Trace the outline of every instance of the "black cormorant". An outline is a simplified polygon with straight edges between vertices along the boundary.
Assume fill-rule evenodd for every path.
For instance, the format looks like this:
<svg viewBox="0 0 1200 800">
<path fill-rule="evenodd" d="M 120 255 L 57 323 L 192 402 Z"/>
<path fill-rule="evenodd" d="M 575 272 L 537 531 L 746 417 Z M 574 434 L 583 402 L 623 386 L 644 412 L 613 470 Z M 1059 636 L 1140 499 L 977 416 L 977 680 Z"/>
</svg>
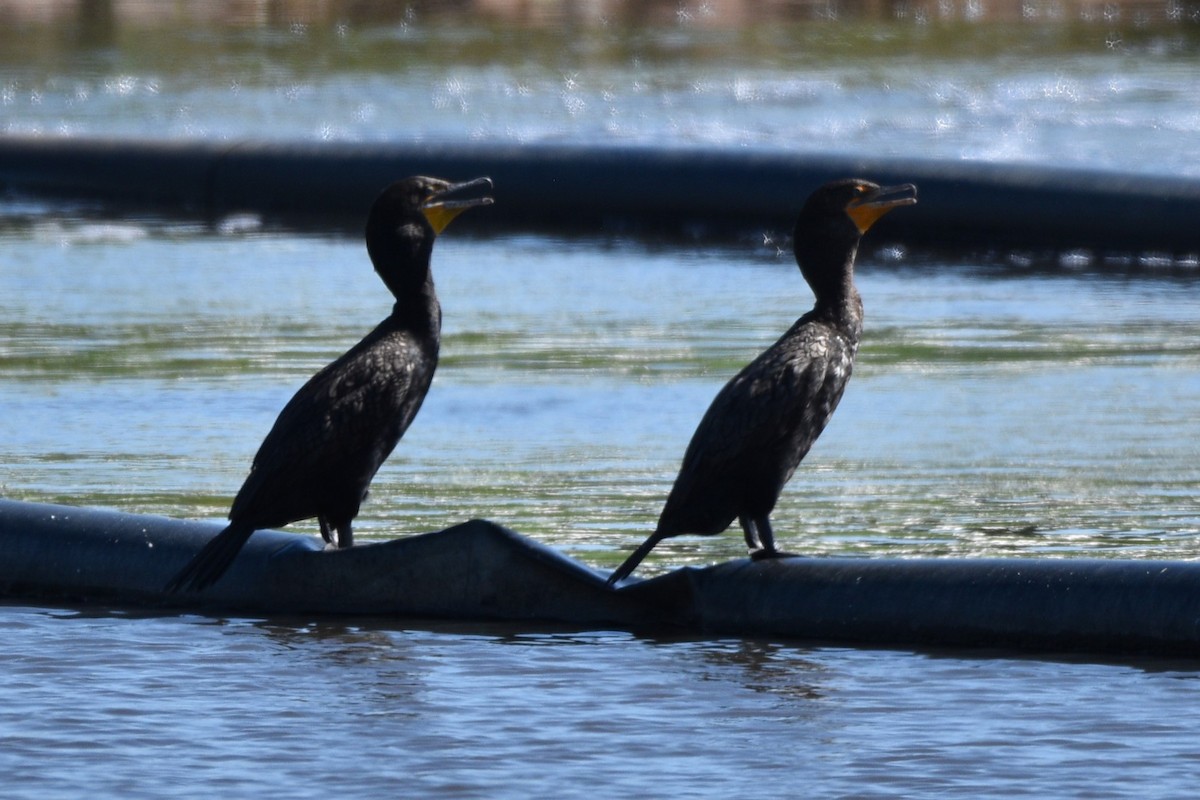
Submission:
<svg viewBox="0 0 1200 800">
<path fill-rule="evenodd" d="M 916 187 L 910 184 L 885 188 L 864 180 L 850 179 L 827 183 L 809 195 L 794 229 L 794 252 L 800 270 L 817 298 L 814 308 L 799 319 L 784 336 L 733 377 L 716 396 L 693 436 L 654 533 L 607 579 L 610 585 L 627 577 L 660 540 L 683 534 L 716 535 L 739 519 L 752 558 L 779 556 L 768 519 L 783 488 L 832 415 L 849 380 L 862 329 L 862 303 L 853 281 L 854 262 L 860 238 L 887 210 L 916 202 Z"/>
<path fill-rule="evenodd" d="M 392 314 L 349 351 L 314 375 L 285 406 L 256 454 L 248 476 L 230 508 L 230 524 L 210 542 L 168 583 L 166 591 L 201 590 L 218 580 L 255 530 L 278 527 L 303 519 L 318 518 L 323 539 L 341 548 L 352 545 L 352 524 L 374 476 L 415 417 L 431 384 L 439 356 L 441 312 L 430 270 L 430 258 L 435 238 L 455 216 L 468 208 L 491 203 L 489 178 L 454 184 L 430 177 L 411 177 L 392 184 L 379 195 L 369 213 L 364 235 L 373 266 L 396 299 Z"/>
</svg>

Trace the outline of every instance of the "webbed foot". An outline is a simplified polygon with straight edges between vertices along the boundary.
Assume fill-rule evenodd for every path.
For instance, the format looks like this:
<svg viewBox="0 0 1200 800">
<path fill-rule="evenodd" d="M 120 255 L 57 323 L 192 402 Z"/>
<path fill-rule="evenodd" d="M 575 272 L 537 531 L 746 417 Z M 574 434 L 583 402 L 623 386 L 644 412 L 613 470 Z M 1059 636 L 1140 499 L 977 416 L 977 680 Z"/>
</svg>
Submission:
<svg viewBox="0 0 1200 800">
<path fill-rule="evenodd" d="M 779 558 L 797 558 L 801 557 L 800 555 L 772 549 L 769 550 L 765 548 L 751 551 L 749 555 L 752 561 L 758 561 Z"/>
</svg>

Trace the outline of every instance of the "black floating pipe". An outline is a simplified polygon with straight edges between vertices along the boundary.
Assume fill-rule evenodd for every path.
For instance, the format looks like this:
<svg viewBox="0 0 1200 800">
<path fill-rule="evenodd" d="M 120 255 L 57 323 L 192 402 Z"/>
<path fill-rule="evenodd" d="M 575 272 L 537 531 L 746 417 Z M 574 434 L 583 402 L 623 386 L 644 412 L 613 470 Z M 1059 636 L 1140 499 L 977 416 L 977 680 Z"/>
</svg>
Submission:
<svg viewBox="0 0 1200 800">
<path fill-rule="evenodd" d="M 473 521 L 442 531 L 337 551 L 323 551 L 317 538 L 266 530 L 255 533 L 225 577 L 201 595 L 165 595 L 161 588 L 220 527 L 215 524 L 0 499 L 0 598 L 129 604 L 162 608 L 235 609 L 253 613 L 341 614 L 555 623 L 628 629 L 679 627 L 697 632 L 892 646 L 963 646 L 1114 655 L 1141 654 L 1200 657 L 1200 563 L 1085 559 L 896 559 L 792 558 L 754 562 L 743 559 L 707 568 L 687 568 L 610 590 L 601 574 L 546 547 L 489 522 Z"/>
<path fill-rule="evenodd" d="M 882 219 L 872 239 L 957 248 L 1032 247 L 1194 255 L 1200 251 L 1200 180 L 994 163 L 830 156 L 757 149 L 718 150 L 499 144 L 425 145 L 418 144 L 165 142 L 0 137 L 0 188 L 12 192 L 75 198 L 214 216 L 250 210 L 297 223 L 359 226 L 369 204 L 382 185 L 407 174 L 422 173 L 458 178 L 489 174 L 496 182 L 497 205 L 473 223 L 539 230 L 595 232 L 684 232 L 719 235 L 731 232 L 788 230 L 805 196 L 818 184 L 836 177 L 859 176 L 887 183 L 912 181 L 921 187 L 919 206 Z"/>
</svg>

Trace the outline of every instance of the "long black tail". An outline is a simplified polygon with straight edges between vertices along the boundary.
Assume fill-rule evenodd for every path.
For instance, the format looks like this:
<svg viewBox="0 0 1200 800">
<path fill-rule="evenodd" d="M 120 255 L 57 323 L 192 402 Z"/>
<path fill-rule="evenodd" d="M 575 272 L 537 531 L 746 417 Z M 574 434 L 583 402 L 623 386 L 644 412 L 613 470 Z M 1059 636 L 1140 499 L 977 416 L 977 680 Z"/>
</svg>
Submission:
<svg viewBox="0 0 1200 800">
<path fill-rule="evenodd" d="M 608 578 L 607 583 L 610 587 L 628 576 L 632 572 L 659 541 L 667 537 L 656 531 L 625 560 Z"/>
<path fill-rule="evenodd" d="M 198 592 L 213 584 L 225 573 L 255 529 L 234 521 L 205 545 L 203 549 L 177 574 L 165 586 L 166 593 L 175 593 L 182 590 Z"/>
</svg>

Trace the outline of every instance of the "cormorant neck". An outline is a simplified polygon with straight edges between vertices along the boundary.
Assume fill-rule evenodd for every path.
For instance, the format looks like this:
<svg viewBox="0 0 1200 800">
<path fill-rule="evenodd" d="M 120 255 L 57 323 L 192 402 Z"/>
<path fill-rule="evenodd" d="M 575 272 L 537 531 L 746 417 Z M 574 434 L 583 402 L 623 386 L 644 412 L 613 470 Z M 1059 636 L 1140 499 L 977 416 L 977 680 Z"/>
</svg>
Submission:
<svg viewBox="0 0 1200 800">
<path fill-rule="evenodd" d="M 410 317 L 417 315 L 430 314 L 440 309 L 432 274 L 427 270 L 423 280 L 419 283 L 405 284 L 398 286 L 388 283 L 395 299 L 393 310 L 394 315 Z"/>
<path fill-rule="evenodd" d="M 847 247 L 837 248 L 808 248 L 798 244 L 796 250 L 797 262 L 804 277 L 816 297 L 815 309 L 839 319 L 861 314 L 861 300 L 854 284 L 854 266 L 857 249 L 857 241 Z"/>
<path fill-rule="evenodd" d="M 384 235 L 372 235 L 372 230 L 368 230 L 367 244 L 369 254 L 376 271 L 395 299 L 393 315 L 425 317 L 437 310 L 437 300 L 430 265 L 434 236 L 431 230 L 427 231 L 423 225 L 403 225 L 393 234 L 389 231 Z"/>
</svg>

